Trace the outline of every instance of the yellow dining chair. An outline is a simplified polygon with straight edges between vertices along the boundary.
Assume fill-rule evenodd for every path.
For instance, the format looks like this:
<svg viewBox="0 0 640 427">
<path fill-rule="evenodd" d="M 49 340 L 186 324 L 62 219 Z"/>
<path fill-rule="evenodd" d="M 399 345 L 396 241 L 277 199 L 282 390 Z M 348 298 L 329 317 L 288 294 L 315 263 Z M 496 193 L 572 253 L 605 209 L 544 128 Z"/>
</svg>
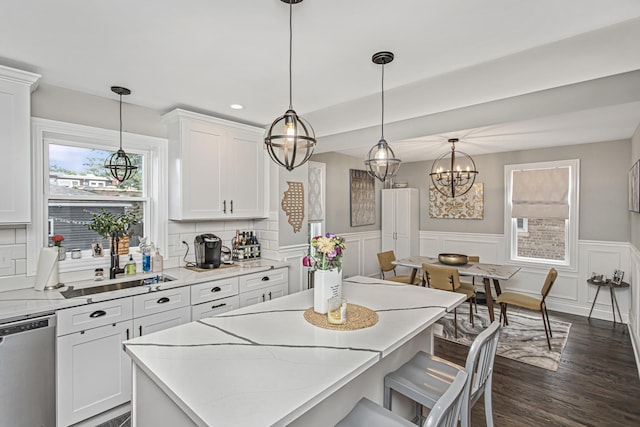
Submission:
<svg viewBox="0 0 640 427">
<path fill-rule="evenodd" d="M 507 306 L 510 304 L 527 309 L 538 311 L 541 313 L 549 350 L 551 350 L 550 338 L 552 337 L 552 333 L 547 310 L 545 300 L 551 289 L 557 277 L 557 269 L 551 268 L 548 273 L 541 291 L 541 297 L 534 297 L 514 292 L 502 292 L 495 302 L 499 303 L 501 311 L 500 316 L 501 321 L 504 315 L 504 325 L 508 325 L 507 312 Z"/>
<path fill-rule="evenodd" d="M 410 276 L 406 275 L 396 275 L 396 267 L 392 262 L 396 260 L 395 256 L 394 251 L 386 251 L 377 254 L 378 259 L 381 270 L 382 279 L 396 282 L 409 284 Z M 415 285 L 420 284 L 420 279 L 416 278 L 413 284 Z M 393 276 L 389 275 L 389 277 L 385 277 L 385 273 L 393 271 Z"/>
<path fill-rule="evenodd" d="M 472 325 L 474 325 L 473 310 L 473 304 L 476 296 L 475 289 L 462 288 L 460 283 L 458 269 L 454 267 L 445 267 L 428 264 L 422 264 L 422 268 L 424 272 L 424 278 L 427 285 L 432 288 L 453 292 L 465 295 L 470 307 L 469 318 Z M 455 336 L 457 339 L 457 309 L 454 308 L 454 326 Z"/>
<path fill-rule="evenodd" d="M 473 290 L 475 293 L 475 276 L 471 277 L 472 282 L 461 280 L 460 284 L 462 289 L 469 290 Z M 478 263 L 480 262 L 480 257 L 478 256 L 469 256 L 467 257 L 469 262 Z M 475 300 L 475 311 L 477 314 L 477 300 Z"/>
</svg>

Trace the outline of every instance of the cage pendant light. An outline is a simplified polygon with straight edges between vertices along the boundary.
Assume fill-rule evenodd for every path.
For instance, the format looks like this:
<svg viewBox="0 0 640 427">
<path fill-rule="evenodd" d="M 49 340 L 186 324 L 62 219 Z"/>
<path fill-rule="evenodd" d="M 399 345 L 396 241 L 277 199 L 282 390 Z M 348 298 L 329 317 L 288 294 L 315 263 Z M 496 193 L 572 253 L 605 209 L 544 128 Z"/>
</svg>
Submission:
<svg viewBox="0 0 640 427">
<path fill-rule="evenodd" d="M 290 171 L 308 161 L 314 150 L 316 143 L 315 134 L 310 124 L 303 118 L 298 115 L 293 108 L 292 101 L 292 5 L 302 2 L 302 0 L 280 0 L 289 5 L 289 108 L 283 115 L 275 119 L 265 134 L 264 141 L 268 152 L 271 158 L 274 162 Z"/>
<path fill-rule="evenodd" d="M 456 138 L 452 138 L 447 141 L 451 144 L 451 151 L 443 154 L 433 162 L 430 177 L 435 187 L 440 193 L 449 198 L 453 198 L 461 196 L 465 194 L 470 190 L 474 183 L 478 172 L 472 158 L 465 153 L 455 150 L 455 145 L 459 140 Z"/>
<path fill-rule="evenodd" d="M 119 122 L 120 126 L 119 133 L 119 150 L 110 156 L 104 166 L 109 170 L 113 178 L 115 178 L 120 184 L 130 178 L 138 167 L 132 164 L 131 160 L 122 148 L 122 95 L 128 95 L 132 92 L 126 88 L 112 85 L 111 90 L 115 93 L 119 95 Z"/>
<path fill-rule="evenodd" d="M 393 52 L 379 52 L 373 55 L 372 60 L 375 64 L 382 65 L 382 83 L 381 98 L 382 102 L 381 138 L 378 143 L 371 148 L 364 163 L 367 167 L 369 174 L 383 182 L 396 175 L 400 166 L 401 160 L 395 157 L 395 154 L 387 142 L 384 137 L 384 65 L 393 61 L 394 57 Z"/>
</svg>

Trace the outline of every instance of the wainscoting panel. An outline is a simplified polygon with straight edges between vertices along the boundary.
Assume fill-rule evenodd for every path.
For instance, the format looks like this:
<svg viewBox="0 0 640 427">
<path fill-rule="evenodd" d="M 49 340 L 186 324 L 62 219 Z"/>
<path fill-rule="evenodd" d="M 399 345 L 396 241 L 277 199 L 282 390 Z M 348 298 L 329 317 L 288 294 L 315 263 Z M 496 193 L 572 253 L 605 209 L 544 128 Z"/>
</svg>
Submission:
<svg viewBox="0 0 640 427">
<path fill-rule="evenodd" d="M 381 235 L 380 231 L 369 231 L 369 232 L 341 234 L 345 239 L 346 248 L 343 264 L 344 271 L 343 276 L 345 278 L 357 275 L 375 277 L 379 275 L 379 265 L 377 259 L 377 254 L 380 250 L 381 246 Z"/>
<path fill-rule="evenodd" d="M 556 267 L 559 276 L 547 300 L 548 309 L 579 315 L 588 316 L 596 291 L 585 282 L 594 270 L 610 277 L 616 268 L 625 271 L 624 281 L 628 282 L 633 277 L 640 277 L 637 267 L 632 268 L 630 261 L 630 245 L 624 242 L 578 241 L 578 265 L 576 270 L 564 267 Z M 453 252 L 480 256 L 482 262 L 519 265 L 507 261 L 507 244 L 503 235 L 487 235 L 468 233 L 453 233 L 420 231 L 420 255 L 434 257 L 443 252 Z M 511 280 L 501 282 L 502 290 L 511 290 L 535 296 L 539 295 L 547 273 L 551 265 L 543 265 L 522 264 L 521 269 Z M 593 310 L 592 317 L 612 321 L 611 304 L 608 290 L 602 289 Z M 631 289 L 617 289 L 616 295 L 624 323 L 629 319 L 631 297 Z M 640 331 L 640 295 L 636 295 L 637 314 L 634 319 L 636 330 Z"/>
<path fill-rule="evenodd" d="M 278 259 L 284 262 L 289 262 L 289 268 L 288 276 L 289 280 L 289 294 L 308 289 L 307 288 L 307 268 L 303 267 L 302 263 L 302 259 L 305 255 L 308 249 L 308 245 L 291 245 L 293 246 L 282 247 L 277 253 Z"/>
<path fill-rule="evenodd" d="M 640 251 L 632 245 L 630 251 L 630 261 L 629 278 L 626 277 L 627 273 L 625 273 L 624 281 L 628 282 L 631 286 L 630 291 L 630 301 L 629 320 L 628 324 L 636 358 L 636 362 L 640 374 L 640 293 L 639 289 L 640 281 Z"/>
</svg>

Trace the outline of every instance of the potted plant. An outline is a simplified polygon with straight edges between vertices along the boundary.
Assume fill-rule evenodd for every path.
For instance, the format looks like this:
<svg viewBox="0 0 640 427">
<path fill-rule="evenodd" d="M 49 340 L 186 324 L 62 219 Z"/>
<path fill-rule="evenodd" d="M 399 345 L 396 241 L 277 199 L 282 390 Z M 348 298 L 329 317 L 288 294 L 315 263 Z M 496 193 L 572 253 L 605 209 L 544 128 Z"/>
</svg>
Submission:
<svg viewBox="0 0 640 427">
<path fill-rule="evenodd" d="M 53 236 L 52 236 L 51 240 L 53 241 L 53 245 L 58 249 L 58 260 L 61 261 L 66 259 L 66 250 L 64 246 L 62 246 L 62 242 L 64 241 L 64 237 L 61 235 L 57 234 Z"/>
<path fill-rule="evenodd" d="M 117 254 L 127 254 L 129 251 L 129 239 L 134 231 L 133 226 L 139 224 L 141 219 L 141 213 L 136 207 L 132 209 L 126 209 L 120 213 L 114 213 L 101 209 L 99 213 L 93 213 L 91 221 L 87 226 L 88 229 L 96 232 L 106 239 L 114 237 L 113 232 L 118 241 Z"/>
</svg>

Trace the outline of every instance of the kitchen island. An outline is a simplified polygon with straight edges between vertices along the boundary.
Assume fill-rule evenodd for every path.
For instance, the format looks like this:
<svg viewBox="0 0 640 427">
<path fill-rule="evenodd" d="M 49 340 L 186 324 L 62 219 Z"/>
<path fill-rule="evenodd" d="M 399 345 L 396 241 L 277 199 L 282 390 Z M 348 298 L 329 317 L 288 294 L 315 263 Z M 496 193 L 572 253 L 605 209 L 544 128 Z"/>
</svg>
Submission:
<svg viewBox="0 0 640 427">
<path fill-rule="evenodd" d="M 351 303 L 366 307 L 378 313 L 378 323 L 371 327 L 354 331 L 327 330 L 311 325 L 302 315 L 313 304 L 313 290 L 305 291 L 124 342 L 124 346 L 134 363 L 133 395 L 132 408 L 134 427 L 184 426 L 333 425 L 346 414 L 363 395 L 381 404 L 384 375 L 408 360 L 419 350 L 431 352 L 433 347 L 432 324 L 462 302 L 465 297 L 453 293 L 383 281 L 358 276 L 344 280 L 344 297 Z"/>
</svg>

